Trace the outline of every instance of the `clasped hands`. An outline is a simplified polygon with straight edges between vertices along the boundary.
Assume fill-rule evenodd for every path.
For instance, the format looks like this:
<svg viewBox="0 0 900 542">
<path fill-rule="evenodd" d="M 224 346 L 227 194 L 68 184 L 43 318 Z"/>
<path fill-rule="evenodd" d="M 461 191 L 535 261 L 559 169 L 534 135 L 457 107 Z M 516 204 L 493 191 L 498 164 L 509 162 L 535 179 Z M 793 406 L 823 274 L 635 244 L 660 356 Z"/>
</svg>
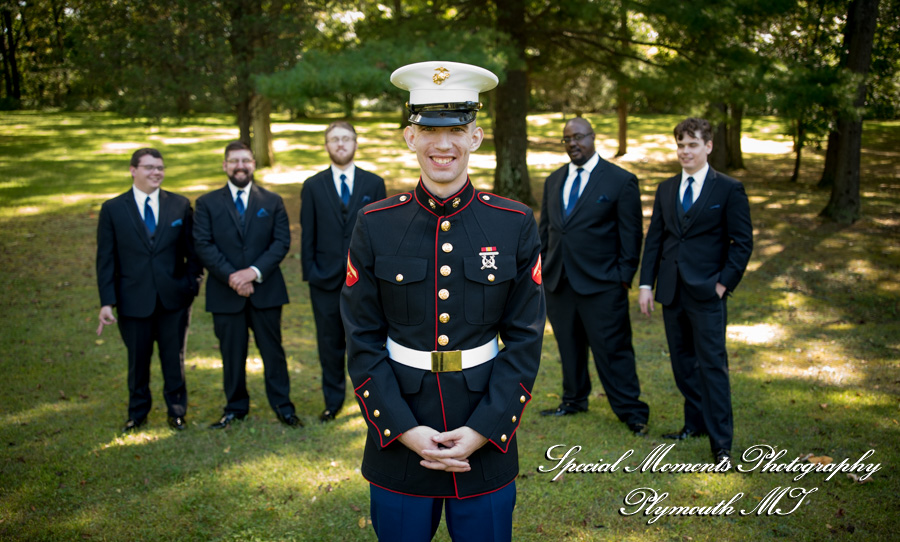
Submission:
<svg viewBox="0 0 900 542">
<path fill-rule="evenodd" d="M 424 459 L 419 464 L 428 469 L 450 472 L 466 472 L 472 469 L 467 458 L 487 442 L 486 438 L 471 428 L 464 426 L 454 430 L 441 433 L 430 427 L 424 426 L 417 426 L 401 434 L 399 438 L 400 442 Z"/>
<path fill-rule="evenodd" d="M 253 284 L 257 277 L 256 272 L 251 267 L 237 271 L 229 275 L 229 286 L 233 289 L 240 295 L 244 297 L 248 297 L 254 293 L 254 288 Z"/>
</svg>

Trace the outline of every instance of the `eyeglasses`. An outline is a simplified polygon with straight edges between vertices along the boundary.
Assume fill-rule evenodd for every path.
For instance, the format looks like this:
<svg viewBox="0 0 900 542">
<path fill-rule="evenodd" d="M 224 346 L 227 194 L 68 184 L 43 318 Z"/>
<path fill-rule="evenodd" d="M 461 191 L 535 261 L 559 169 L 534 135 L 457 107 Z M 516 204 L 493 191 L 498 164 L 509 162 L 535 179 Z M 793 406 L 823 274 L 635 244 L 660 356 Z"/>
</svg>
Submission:
<svg viewBox="0 0 900 542">
<path fill-rule="evenodd" d="M 155 171 L 160 173 L 164 173 L 166 167 L 162 166 L 144 165 L 139 166 L 139 167 L 145 170 L 146 172 L 151 173 Z"/>
<path fill-rule="evenodd" d="M 586 134 L 581 134 L 577 133 L 571 136 L 564 136 L 561 140 L 562 144 L 567 144 L 572 141 L 579 142 L 583 139 L 592 135 L 593 135 L 593 132 L 590 132 Z"/>
<path fill-rule="evenodd" d="M 340 137 L 334 136 L 336 137 L 331 137 L 327 139 L 327 143 L 331 144 L 344 143 L 348 143 L 355 140 L 355 138 L 350 136 L 344 136 Z"/>
<path fill-rule="evenodd" d="M 241 159 L 234 158 L 230 159 L 227 159 L 226 162 L 227 163 L 231 165 L 244 164 L 250 164 L 254 163 L 255 160 L 251 158 L 243 158 Z"/>
</svg>

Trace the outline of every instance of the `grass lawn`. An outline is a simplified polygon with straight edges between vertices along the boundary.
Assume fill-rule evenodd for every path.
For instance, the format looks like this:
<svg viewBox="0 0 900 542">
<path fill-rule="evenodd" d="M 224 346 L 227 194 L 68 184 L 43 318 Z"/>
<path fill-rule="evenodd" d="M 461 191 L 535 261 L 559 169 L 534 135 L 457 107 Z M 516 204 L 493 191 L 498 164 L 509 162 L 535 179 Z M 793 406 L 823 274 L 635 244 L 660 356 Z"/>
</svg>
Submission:
<svg viewBox="0 0 900 542">
<path fill-rule="evenodd" d="M 298 212 L 302 180 L 328 165 L 321 134 L 330 119 L 273 122 L 277 165 L 257 173 L 257 178 L 286 199 L 295 243 L 282 265 L 292 302 L 285 307 L 283 327 L 295 402 L 307 428 L 293 431 L 278 422 L 266 403 L 259 354 L 252 349 L 248 365 L 251 411 L 247 419 L 224 432 L 206 429 L 223 408 L 221 362 L 202 292 L 194 306 L 186 364 L 190 401 L 187 431 L 175 435 L 166 425 L 160 370 L 155 360 L 151 380 L 156 401 L 146 430 L 123 438 L 119 431 L 127 416 L 126 352 L 115 327 L 96 337 L 98 302 L 94 264 L 97 218 L 102 201 L 129 189 L 128 158 L 136 147 L 157 146 L 167 161 L 165 188 L 194 198 L 224 184 L 221 149 L 238 134 L 230 117 L 209 116 L 154 126 L 108 114 L 4 113 L 0 113 L 0 280 L 4 306 L 0 322 L 0 540 L 241 540 L 375 540 L 368 518 L 368 486 L 359 473 L 366 428 L 353 400 L 331 425 L 317 423 L 323 405 L 308 288 L 300 279 Z M 658 435 L 681 427 L 681 397 L 673 383 L 660 311 L 649 320 L 639 315 L 633 290 L 632 320 L 643 398 L 651 406 L 650 437 L 639 440 L 614 418 L 592 369 L 595 387 L 589 413 L 562 419 L 541 418 L 536 411 L 558 405 L 561 385 L 559 357 L 548 326 L 534 398 L 519 431 L 520 471 L 514 540 L 893 540 L 900 529 L 900 449 L 900 281 L 900 122 L 867 123 L 862 160 L 863 219 L 847 228 L 817 218 L 830 194 L 814 189 L 824 156 L 807 150 L 799 183 L 788 183 L 793 163 L 788 135 L 777 118 L 755 118 L 744 121 L 745 171 L 732 172 L 748 189 L 755 232 L 755 248 L 746 277 L 729 303 L 729 348 L 735 423 L 735 455 L 757 444 L 787 451 L 777 464 L 810 454 L 850 464 L 874 450 L 863 462 L 881 467 L 863 484 L 841 472 L 805 474 L 753 471 L 731 474 L 627 472 L 664 441 Z M 615 161 L 640 177 L 646 223 L 657 183 L 678 171 L 670 131 L 679 119 L 669 115 L 630 118 L 629 154 Z M 360 117 L 358 164 L 385 177 L 391 194 L 413 187 L 417 166 L 391 116 Z M 540 201 L 544 177 L 567 160 L 560 144 L 562 116 L 531 116 L 529 164 L 536 199 Z M 730 499 L 735 513 L 710 517 L 661 517 L 620 514 L 626 495 L 640 487 L 667 495 L 658 505 L 710 507 Z M 557 463 L 544 455 L 554 445 L 554 458 L 578 445 L 577 463 L 611 463 L 633 450 L 615 472 L 575 473 L 539 472 Z M 710 460 L 705 438 L 676 444 L 663 463 L 701 463 Z M 492 186 L 493 146 L 489 139 L 470 163 L 474 183 L 485 190 Z M 614 155 L 615 118 L 592 117 L 601 156 Z M 753 510 L 776 488 L 799 488 L 766 511 Z M 442 527 L 435 540 L 450 539 Z"/>
</svg>

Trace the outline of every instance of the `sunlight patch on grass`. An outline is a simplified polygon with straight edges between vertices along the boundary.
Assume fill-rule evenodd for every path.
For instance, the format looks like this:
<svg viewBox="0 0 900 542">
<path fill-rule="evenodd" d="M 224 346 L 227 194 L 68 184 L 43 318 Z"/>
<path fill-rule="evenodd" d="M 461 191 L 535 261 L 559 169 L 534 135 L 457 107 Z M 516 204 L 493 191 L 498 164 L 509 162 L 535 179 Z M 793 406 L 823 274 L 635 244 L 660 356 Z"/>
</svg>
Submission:
<svg viewBox="0 0 900 542">
<path fill-rule="evenodd" d="M 203 369 L 222 369 L 223 366 L 221 358 L 207 358 L 195 356 L 189 359 L 185 360 L 185 366 L 191 368 L 195 367 Z"/>
<path fill-rule="evenodd" d="M 139 143 L 131 142 L 106 142 L 101 145 L 100 149 L 94 152 L 95 155 L 106 154 L 126 154 L 142 147 Z"/>
<path fill-rule="evenodd" d="M 766 324 L 757 324 L 755 325 L 729 325 L 727 329 L 727 337 L 732 340 L 738 341 L 753 345 L 770 344 L 785 337 L 785 331 L 782 325 Z"/>
<path fill-rule="evenodd" d="M 132 446 L 142 446 L 154 443 L 162 440 L 162 437 L 169 438 L 173 435 L 172 431 L 167 429 L 153 430 L 144 430 L 130 434 L 117 436 L 112 440 L 93 449 L 92 452 L 95 453 L 105 450 L 119 447 Z"/>
<path fill-rule="evenodd" d="M 39 214 L 43 212 L 43 208 L 36 206 L 25 206 L 16 208 L 16 214 L 22 216 L 34 215 Z"/>
<path fill-rule="evenodd" d="M 775 376 L 807 380 L 825 384 L 846 386 L 851 385 L 857 385 L 861 382 L 861 378 L 853 364 L 848 363 L 844 365 L 826 365 L 798 363 L 784 362 L 785 358 L 776 356 L 775 363 L 761 363 L 759 367 L 763 373 L 761 377 L 768 378 Z"/>
<path fill-rule="evenodd" d="M 303 123 L 305 124 L 297 123 L 284 123 L 280 122 L 276 123 L 273 122 L 271 126 L 271 130 L 273 134 L 277 134 L 287 132 L 307 132 L 314 133 L 319 132 L 324 134 L 324 130 L 327 128 L 327 124 Z"/>
<path fill-rule="evenodd" d="M 793 143 L 789 140 L 781 141 L 761 140 L 745 137 L 741 139 L 741 148 L 744 153 L 773 155 L 782 154 L 789 154 L 793 152 Z"/>
</svg>

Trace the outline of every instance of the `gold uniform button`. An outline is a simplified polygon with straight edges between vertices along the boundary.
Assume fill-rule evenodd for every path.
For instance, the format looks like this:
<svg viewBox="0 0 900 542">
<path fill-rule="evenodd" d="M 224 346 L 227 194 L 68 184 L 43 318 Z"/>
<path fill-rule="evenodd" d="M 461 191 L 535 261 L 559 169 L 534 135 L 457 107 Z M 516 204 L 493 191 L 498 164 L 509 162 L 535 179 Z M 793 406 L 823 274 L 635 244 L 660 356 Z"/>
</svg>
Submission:
<svg viewBox="0 0 900 542">
<path fill-rule="evenodd" d="M 520 403 L 524 403 L 526 402 L 526 398 L 523 394 L 523 396 L 520 396 Z"/>
<path fill-rule="evenodd" d="M 375 418 L 380 417 L 380 411 L 378 410 L 374 410 L 373 414 Z M 513 420 L 514 422 L 515 420 L 515 416 Z"/>
<path fill-rule="evenodd" d="M 440 322 L 443 323 L 448 323 L 450 319 L 450 315 L 447 313 L 442 313 L 439 317 Z"/>
<path fill-rule="evenodd" d="M 445 277 L 450 275 L 451 274 L 451 270 L 450 266 L 445 265 L 440 268 L 440 274 Z"/>
<path fill-rule="evenodd" d="M 484 201 L 488 201 L 490 200 L 490 196 L 486 195 L 483 195 L 482 198 Z"/>
<path fill-rule="evenodd" d="M 366 389 L 363 394 L 364 399 L 369 397 L 369 393 Z"/>
<path fill-rule="evenodd" d="M 505 434 L 501 436 L 501 442 L 505 443 L 508 439 L 506 435 Z"/>
<path fill-rule="evenodd" d="M 449 339 L 448 336 L 444 335 L 440 335 L 438 338 L 438 342 L 440 346 L 445 346 L 449 343 Z"/>
<path fill-rule="evenodd" d="M 383 431 L 385 437 L 390 437 L 391 433 L 392 432 L 388 429 L 385 429 L 384 432 Z"/>
<path fill-rule="evenodd" d="M 450 243 L 443 243 L 442 248 L 443 252 L 448 253 L 452 252 L 454 246 Z"/>
<path fill-rule="evenodd" d="M 489 274 L 487 278 L 489 282 L 494 282 L 495 280 L 495 275 L 493 274 Z"/>
<path fill-rule="evenodd" d="M 517 417 L 515 416 L 516 415 L 512 416 L 512 423 L 515 423 L 517 421 Z M 375 412 L 377 413 L 377 411 Z M 377 416 L 377 414 L 375 415 Z"/>
<path fill-rule="evenodd" d="M 442 300 L 446 300 L 449 298 L 450 294 L 448 290 L 446 289 L 441 289 L 438 293 L 439 298 Z"/>
<path fill-rule="evenodd" d="M 450 230 L 451 228 L 451 224 L 450 222 L 445 220 L 441 224 L 441 230 L 445 232 Z"/>
<path fill-rule="evenodd" d="M 397 274 L 395 278 L 398 283 L 403 281 L 404 278 L 402 274 Z"/>
<path fill-rule="evenodd" d="M 399 201 L 404 202 L 408 199 L 408 196 L 406 195 L 402 195 L 401 197 L 400 195 Z"/>
</svg>

